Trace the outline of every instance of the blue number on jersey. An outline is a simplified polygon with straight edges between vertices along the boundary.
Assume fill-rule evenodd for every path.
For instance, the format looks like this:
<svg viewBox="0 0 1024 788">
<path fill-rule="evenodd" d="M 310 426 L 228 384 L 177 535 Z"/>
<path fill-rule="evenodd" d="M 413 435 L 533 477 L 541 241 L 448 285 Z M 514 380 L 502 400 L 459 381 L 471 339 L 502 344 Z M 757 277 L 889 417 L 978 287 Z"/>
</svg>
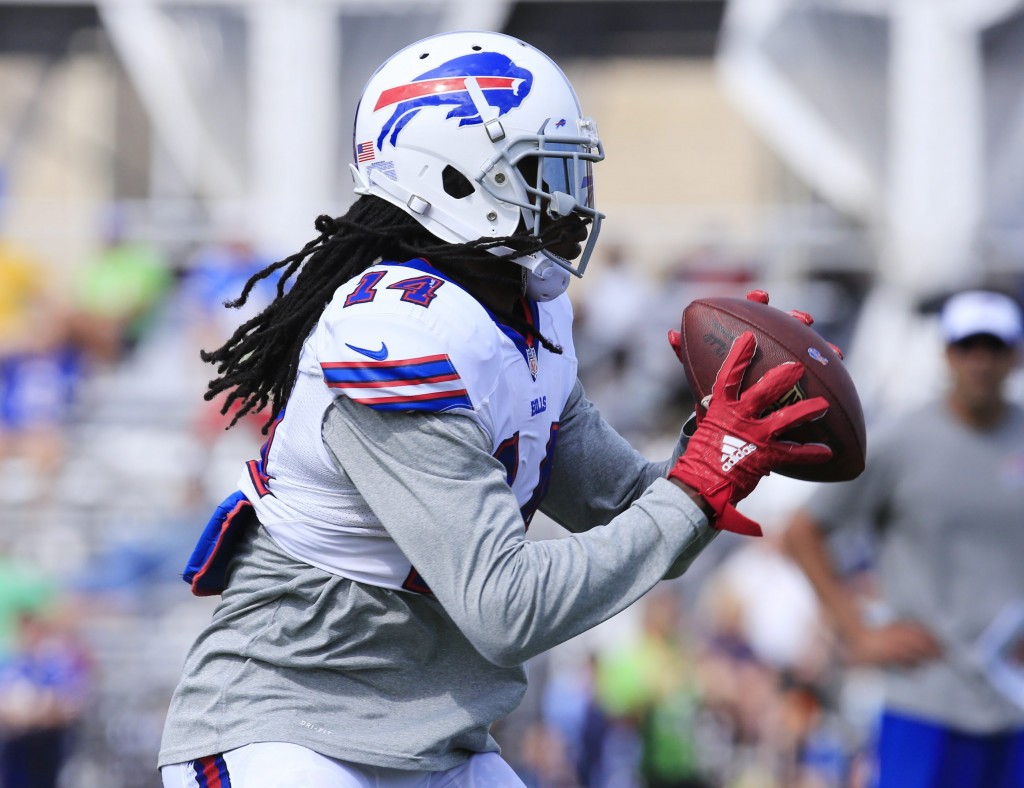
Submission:
<svg viewBox="0 0 1024 788">
<path fill-rule="evenodd" d="M 550 485 L 550 477 L 554 451 L 559 427 L 559 423 L 552 423 L 550 429 L 545 455 L 540 464 L 538 481 L 528 502 L 522 506 L 520 510 L 525 524 L 528 529 L 534 515 L 546 496 Z M 513 436 L 502 441 L 493 456 L 506 468 L 506 475 L 507 484 L 511 487 L 518 474 L 520 433 L 516 432 Z"/>
<path fill-rule="evenodd" d="M 377 292 L 374 288 L 387 273 L 378 271 L 367 273 L 361 278 L 356 287 L 345 300 L 344 304 L 345 308 L 356 304 L 372 302 L 376 296 Z"/>
<path fill-rule="evenodd" d="M 435 276 L 420 276 L 397 282 L 387 286 L 387 289 L 404 291 L 401 297 L 402 301 L 413 303 L 426 308 L 435 298 L 438 290 L 446 281 Z M 376 287 L 387 272 L 377 271 L 367 273 L 360 279 L 355 288 L 345 299 L 344 307 L 371 302 L 376 298 L 378 292 Z"/>
<path fill-rule="evenodd" d="M 444 280 L 433 276 L 422 276 L 405 280 L 389 285 L 387 289 L 403 290 L 402 301 L 413 303 L 427 308 L 435 297 L 438 289 L 444 284 Z"/>
</svg>

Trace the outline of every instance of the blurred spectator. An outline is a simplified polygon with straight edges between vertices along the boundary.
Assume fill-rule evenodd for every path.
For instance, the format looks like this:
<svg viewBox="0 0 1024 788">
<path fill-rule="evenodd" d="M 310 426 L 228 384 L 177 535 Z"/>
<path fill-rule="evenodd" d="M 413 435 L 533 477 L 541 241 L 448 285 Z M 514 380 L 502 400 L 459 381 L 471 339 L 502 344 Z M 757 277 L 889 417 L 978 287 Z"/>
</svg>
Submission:
<svg viewBox="0 0 1024 788">
<path fill-rule="evenodd" d="M 871 439 L 868 465 L 862 476 L 850 483 L 820 487 L 791 521 L 786 538 L 791 553 L 806 572 L 843 641 L 849 661 L 886 667 L 886 694 L 876 750 L 878 787 L 1008 788 L 1024 786 L 1024 575 L 1020 563 L 1024 548 L 1024 409 L 1006 399 L 1004 386 L 1018 359 L 1024 332 L 1020 307 L 1007 296 L 977 290 L 955 294 L 943 307 L 940 323 L 951 382 L 946 397 L 899 419 Z M 837 571 L 825 535 L 861 521 L 868 522 L 876 532 L 881 590 L 887 609 L 868 617 Z"/>
<path fill-rule="evenodd" d="M 4 552 L 0 552 L 0 663 L 12 653 L 19 643 L 19 621 L 25 613 L 38 613 L 48 606 L 54 598 L 56 591 L 53 581 L 33 566 L 13 558 Z"/>
<path fill-rule="evenodd" d="M 702 703 L 697 725 L 700 758 L 715 785 L 774 788 L 837 788 L 848 785 L 858 733 L 844 717 L 834 693 L 834 676 L 829 659 L 827 630 L 821 626 L 811 589 L 796 568 L 779 551 L 776 539 L 770 531 L 767 537 L 734 549 L 701 588 L 695 617 L 705 638 L 696 663 Z"/>
<path fill-rule="evenodd" d="M 3 496 L 5 500 L 23 502 L 35 498 L 47 488 L 43 481 L 54 473 L 64 457 L 67 425 L 80 379 L 79 354 L 69 341 L 67 312 L 54 289 L 54 282 L 58 281 L 36 257 L 8 243 L 0 242 L 0 462 L 11 460 L 22 461 L 23 467 L 7 469 Z"/>
<path fill-rule="evenodd" d="M 577 310 L 580 338 L 579 342 L 590 349 L 589 365 L 600 365 L 617 351 L 630 351 L 636 348 L 636 332 L 649 314 L 648 310 L 653 301 L 655 293 L 649 274 L 631 261 L 624 245 L 608 245 L 605 250 L 605 259 L 588 276 L 588 287 L 584 290 Z"/>
<path fill-rule="evenodd" d="M 778 672 L 757 657 L 744 632 L 742 599 L 734 595 L 717 593 L 719 586 L 714 581 L 707 587 L 702 615 L 706 618 L 704 637 L 697 659 L 697 669 L 705 717 L 701 756 L 718 782 L 725 785 L 745 785 L 754 773 L 760 777 L 751 784 L 775 785 L 773 779 L 781 770 L 782 754 L 772 750 L 764 740 L 766 731 L 770 731 L 782 697 Z"/>
<path fill-rule="evenodd" d="M 248 280 L 272 261 L 257 253 L 249 241 L 240 238 L 201 247 L 191 258 L 183 275 L 179 292 L 188 342 L 195 359 L 199 360 L 199 351 L 216 348 L 226 341 L 240 324 L 260 313 L 276 296 L 277 277 L 273 276 L 256 283 L 244 306 L 237 308 L 227 306 L 240 296 Z M 208 403 L 204 400 L 195 426 L 200 440 L 207 444 L 219 439 L 234 416 L 237 407 L 225 414 L 220 413 L 224 399 L 223 395 Z M 254 416 L 244 418 L 243 422 L 258 430 L 262 421 Z"/>
<path fill-rule="evenodd" d="M 543 716 L 546 724 L 557 732 L 574 767 L 578 785 L 595 788 L 606 784 L 604 745 L 609 734 L 610 722 L 596 696 L 595 679 L 597 661 L 593 652 L 588 652 L 584 661 L 572 660 L 551 671 L 543 689 Z M 630 760 L 629 769 L 635 765 Z"/>
<path fill-rule="evenodd" d="M 597 677 L 598 696 L 606 713 L 615 720 L 636 730 L 640 744 L 640 774 L 647 788 L 699 788 L 707 784 L 701 774 L 695 743 L 695 723 L 699 700 L 692 657 L 681 637 L 682 625 L 678 603 L 674 593 L 666 588 L 655 591 L 644 602 L 642 631 L 637 641 L 605 654 L 599 661 Z"/>
<path fill-rule="evenodd" d="M 116 213 L 110 220 L 103 246 L 78 272 L 73 289 L 73 325 L 76 336 L 93 360 L 108 364 L 115 362 L 131 351 L 143 336 L 161 301 L 168 292 L 173 280 L 167 262 L 157 248 L 147 242 L 126 240 L 123 217 Z"/>
<path fill-rule="evenodd" d="M 5 351 L 13 345 L 20 347 L 31 333 L 34 307 L 46 297 L 46 277 L 41 265 L 34 256 L 10 242 L 0 239 L 0 351 Z"/>
<path fill-rule="evenodd" d="M 713 597 L 720 607 L 730 602 L 734 607 L 735 625 L 738 635 L 750 648 L 757 660 L 782 671 L 793 671 L 806 676 L 820 674 L 827 658 L 827 642 L 823 635 L 822 621 L 813 590 L 801 572 L 781 550 L 777 533 L 767 532 L 764 538 L 742 543 L 727 556 L 704 590 L 703 595 Z"/>
<path fill-rule="evenodd" d="M 673 354 L 665 352 L 664 334 L 672 324 L 660 325 L 657 315 L 651 313 L 658 308 L 654 284 L 649 273 L 631 261 L 626 246 L 608 245 L 603 263 L 588 274 L 588 285 L 576 304 L 577 352 L 580 362 L 580 375 L 589 397 L 598 405 L 607 421 L 623 434 L 632 438 L 652 427 L 658 401 L 665 393 L 659 381 L 646 374 L 652 329 L 657 338 L 654 352 L 659 360 L 665 357 L 674 362 Z"/>
<path fill-rule="evenodd" d="M 73 740 L 77 724 L 83 712 L 89 691 L 91 666 L 84 650 L 68 630 L 56 621 L 42 614 L 26 611 L 19 617 L 17 649 L 0 665 L 0 729 L 3 733 L 0 767 L 3 788 L 57 788 L 63 767 L 73 752 Z"/>
<path fill-rule="evenodd" d="M 276 293 L 276 276 L 258 282 L 246 303 L 241 309 L 231 309 L 225 304 L 238 298 L 248 280 L 272 261 L 257 252 L 248 240 L 240 237 L 233 240 L 204 246 L 197 250 L 188 263 L 181 286 L 181 295 L 186 313 L 190 316 L 190 330 L 201 348 L 213 348 L 224 342 L 242 322 L 263 310 L 273 299 Z"/>
<path fill-rule="evenodd" d="M 568 749 L 559 732 L 542 722 L 535 722 L 527 727 L 520 743 L 520 752 L 517 765 L 517 774 L 528 788 L 579 788 L 574 767 L 568 756 Z"/>
<path fill-rule="evenodd" d="M 0 460 L 19 458 L 26 462 L 25 474 L 7 476 L 9 485 L 18 479 L 18 489 L 8 488 L 3 495 L 6 500 L 28 501 L 44 494 L 47 480 L 53 476 L 65 456 L 68 424 L 81 376 L 80 357 L 73 348 L 63 345 L 36 349 L 0 357 Z"/>
</svg>

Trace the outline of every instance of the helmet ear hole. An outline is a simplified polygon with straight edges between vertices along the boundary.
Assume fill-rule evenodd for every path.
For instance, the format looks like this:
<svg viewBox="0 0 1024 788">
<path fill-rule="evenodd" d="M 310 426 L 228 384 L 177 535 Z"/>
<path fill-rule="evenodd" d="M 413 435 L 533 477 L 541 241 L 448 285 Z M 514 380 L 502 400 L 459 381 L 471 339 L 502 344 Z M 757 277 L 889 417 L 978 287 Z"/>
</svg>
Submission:
<svg viewBox="0 0 1024 788">
<path fill-rule="evenodd" d="M 460 172 L 451 165 L 446 165 L 442 172 L 442 185 L 445 192 L 452 197 L 456 199 L 462 199 L 472 194 L 475 190 L 471 182 Z"/>
<path fill-rule="evenodd" d="M 532 156 L 525 156 L 515 165 L 526 183 L 532 187 L 537 186 L 538 170 L 538 161 L 536 157 Z"/>
</svg>

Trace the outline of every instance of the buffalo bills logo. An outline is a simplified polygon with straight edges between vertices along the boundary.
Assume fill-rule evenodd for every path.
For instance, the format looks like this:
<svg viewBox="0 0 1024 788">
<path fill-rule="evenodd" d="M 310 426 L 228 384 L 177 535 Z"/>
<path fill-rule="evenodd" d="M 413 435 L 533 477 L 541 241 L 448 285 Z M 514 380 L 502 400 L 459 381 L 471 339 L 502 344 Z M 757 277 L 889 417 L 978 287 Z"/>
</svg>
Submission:
<svg viewBox="0 0 1024 788">
<path fill-rule="evenodd" d="M 394 146 L 398 135 L 423 107 L 451 106 L 447 119 L 459 118 L 459 126 L 482 124 L 481 115 L 467 87 L 467 80 L 474 79 L 488 105 L 497 109 L 499 117 L 518 107 L 529 94 L 532 87 L 533 73 L 516 66 L 506 55 L 490 52 L 482 52 L 455 58 L 417 77 L 414 81 L 387 89 L 378 98 L 373 111 L 392 106 L 396 107 L 391 116 L 383 126 L 377 141 L 377 149 L 381 150 L 386 136 Z"/>
</svg>

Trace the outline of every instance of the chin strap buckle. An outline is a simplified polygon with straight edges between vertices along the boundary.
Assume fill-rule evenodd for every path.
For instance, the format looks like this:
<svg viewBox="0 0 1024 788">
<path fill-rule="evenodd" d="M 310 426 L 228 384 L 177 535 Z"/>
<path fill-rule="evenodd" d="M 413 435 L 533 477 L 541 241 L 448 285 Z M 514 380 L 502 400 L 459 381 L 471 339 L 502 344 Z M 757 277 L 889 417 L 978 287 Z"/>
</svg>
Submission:
<svg viewBox="0 0 1024 788">
<path fill-rule="evenodd" d="M 420 215 L 426 215 L 430 209 L 431 205 L 428 201 L 414 194 L 409 197 L 407 204 L 408 208 L 413 212 Z"/>
<path fill-rule="evenodd" d="M 506 135 L 500 120 L 494 118 L 484 123 L 484 127 L 491 142 L 496 142 L 504 139 Z"/>
</svg>

